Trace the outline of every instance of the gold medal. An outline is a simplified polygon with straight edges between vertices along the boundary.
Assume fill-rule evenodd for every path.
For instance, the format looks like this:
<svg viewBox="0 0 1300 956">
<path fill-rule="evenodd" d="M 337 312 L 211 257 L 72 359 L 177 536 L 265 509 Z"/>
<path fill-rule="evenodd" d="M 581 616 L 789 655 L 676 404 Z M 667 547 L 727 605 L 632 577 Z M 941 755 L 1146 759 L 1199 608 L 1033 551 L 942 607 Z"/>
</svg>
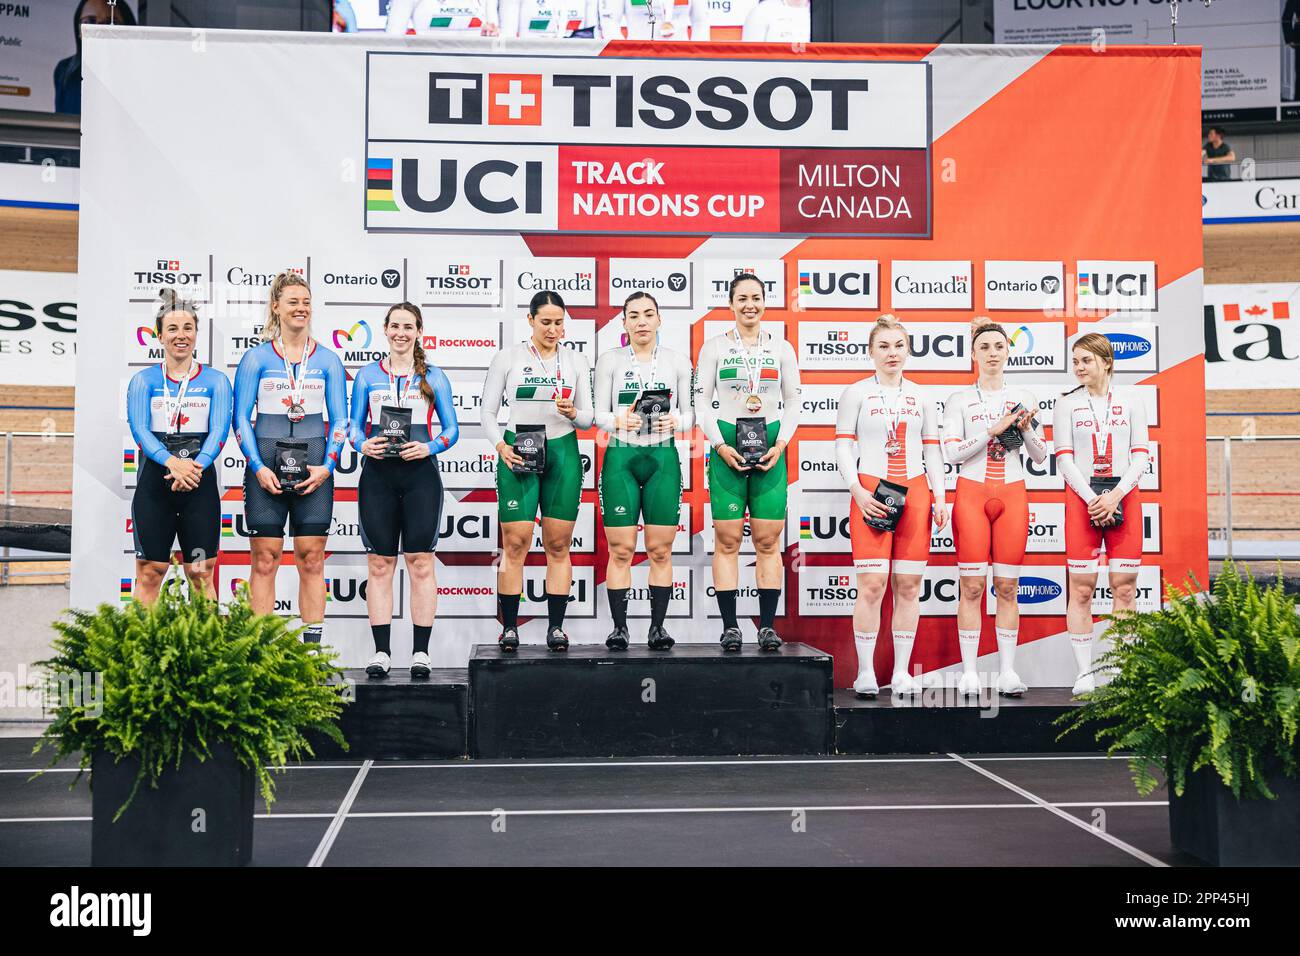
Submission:
<svg viewBox="0 0 1300 956">
<path fill-rule="evenodd" d="M 750 393 L 746 399 L 746 410 L 752 414 L 760 412 L 763 406 L 761 397 L 755 393 Z"/>
</svg>

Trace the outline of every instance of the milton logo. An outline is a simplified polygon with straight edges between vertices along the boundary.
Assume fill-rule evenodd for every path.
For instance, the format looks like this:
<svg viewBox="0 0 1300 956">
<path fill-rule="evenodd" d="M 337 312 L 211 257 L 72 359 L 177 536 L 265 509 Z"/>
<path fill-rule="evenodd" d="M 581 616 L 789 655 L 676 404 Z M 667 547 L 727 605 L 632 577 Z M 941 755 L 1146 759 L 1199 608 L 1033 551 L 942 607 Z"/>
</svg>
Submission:
<svg viewBox="0 0 1300 956">
<path fill-rule="evenodd" d="M 484 96 L 484 74 L 457 72 L 430 72 L 428 120 L 431 125 L 485 125 L 538 126 L 542 125 L 542 76 L 538 74 L 486 73 L 488 95 Z"/>
<path fill-rule="evenodd" d="M 1023 324 L 1013 331 L 1009 337 L 1010 352 L 1007 363 L 1008 368 L 1052 367 L 1053 361 L 1052 356 L 1035 352 L 1035 338 L 1029 326 Z"/>
</svg>

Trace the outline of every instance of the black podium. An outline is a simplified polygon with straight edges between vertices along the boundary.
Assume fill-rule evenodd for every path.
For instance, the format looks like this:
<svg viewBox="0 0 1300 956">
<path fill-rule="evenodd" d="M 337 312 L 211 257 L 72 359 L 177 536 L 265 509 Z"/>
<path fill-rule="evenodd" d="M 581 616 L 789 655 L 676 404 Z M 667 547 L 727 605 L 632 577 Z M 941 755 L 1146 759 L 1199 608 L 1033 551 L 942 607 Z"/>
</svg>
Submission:
<svg viewBox="0 0 1300 956">
<path fill-rule="evenodd" d="M 829 654 L 800 643 L 788 643 L 776 652 L 761 652 L 752 644 L 729 654 L 714 644 L 679 644 L 667 652 L 634 646 L 625 651 L 609 651 L 602 645 L 572 645 L 566 653 L 554 653 L 539 645 L 522 645 L 516 653 L 502 653 L 496 645 L 476 645 L 469 661 L 470 710 L 469 755 L 478 759 L 829 754 L 833 749 L 833 661 Z"/>
</svg>

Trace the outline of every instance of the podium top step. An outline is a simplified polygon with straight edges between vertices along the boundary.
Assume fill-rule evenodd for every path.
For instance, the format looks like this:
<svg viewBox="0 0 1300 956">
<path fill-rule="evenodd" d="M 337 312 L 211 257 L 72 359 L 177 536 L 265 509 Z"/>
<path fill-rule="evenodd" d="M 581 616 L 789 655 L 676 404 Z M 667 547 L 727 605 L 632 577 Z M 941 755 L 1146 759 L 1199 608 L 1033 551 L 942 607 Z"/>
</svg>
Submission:
<svg viewBox="0 0 1300 956">
<path fill-rule="evenodd" d="M 502 652 L 497 644 L 474 645 L 469 662 L 507 662 L 515 661 L 561 663 L 568 661 L 600 662 L 613 664 L 631 661 L 665 661 L 726 664 L 737 661 L 751 663 L 756 659 L 776 661 L 796 659 L 802 661 L 831 661 L 831 655 L 803 643 L 788 642 L 775 652 L 763 652 L 751 641 L 735 652 L 724 652 L 718 643 L 678 643 L 669 650 L 651 650 L 647 646 L 634 644 L 624 651 L 610 650 L 602 644 L 571 644 L 566 652 L 552 652 L 543 644 L 521 644 L 516 652 Z"/>
</svg>

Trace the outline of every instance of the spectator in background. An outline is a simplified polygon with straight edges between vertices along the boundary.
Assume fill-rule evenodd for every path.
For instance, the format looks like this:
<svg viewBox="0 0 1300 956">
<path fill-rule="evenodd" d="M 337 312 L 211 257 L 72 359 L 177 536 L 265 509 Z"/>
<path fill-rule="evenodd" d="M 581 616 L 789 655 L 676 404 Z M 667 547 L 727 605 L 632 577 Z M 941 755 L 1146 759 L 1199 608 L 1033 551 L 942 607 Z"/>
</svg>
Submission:
<svg viewBox="0 0 1300 956">
<path fill-rule="evenodd" d="M 1210 127 L 1202 151 L 1202 160 L 1208 166 L 1206 181 L 1229 181 L 1231 177 L 1228 165 L 1237 162 L 1232 146 L 1223 137 L 1222 127 Z"/>
<path fill-rule="evenodd" d="M 130 6 L 121 0 L 114 5 L 105 0 L 81 0 L 74 12 L 74 32 L 76 51 L 72 56 L 59 61 L 54 70 L 55 108 L 56 113 L 81 114 L 81 62 L 82 40 L 81 29 L 84 24 L 105 24 L 136 25 L 136 20 Z"/>
</svg>

